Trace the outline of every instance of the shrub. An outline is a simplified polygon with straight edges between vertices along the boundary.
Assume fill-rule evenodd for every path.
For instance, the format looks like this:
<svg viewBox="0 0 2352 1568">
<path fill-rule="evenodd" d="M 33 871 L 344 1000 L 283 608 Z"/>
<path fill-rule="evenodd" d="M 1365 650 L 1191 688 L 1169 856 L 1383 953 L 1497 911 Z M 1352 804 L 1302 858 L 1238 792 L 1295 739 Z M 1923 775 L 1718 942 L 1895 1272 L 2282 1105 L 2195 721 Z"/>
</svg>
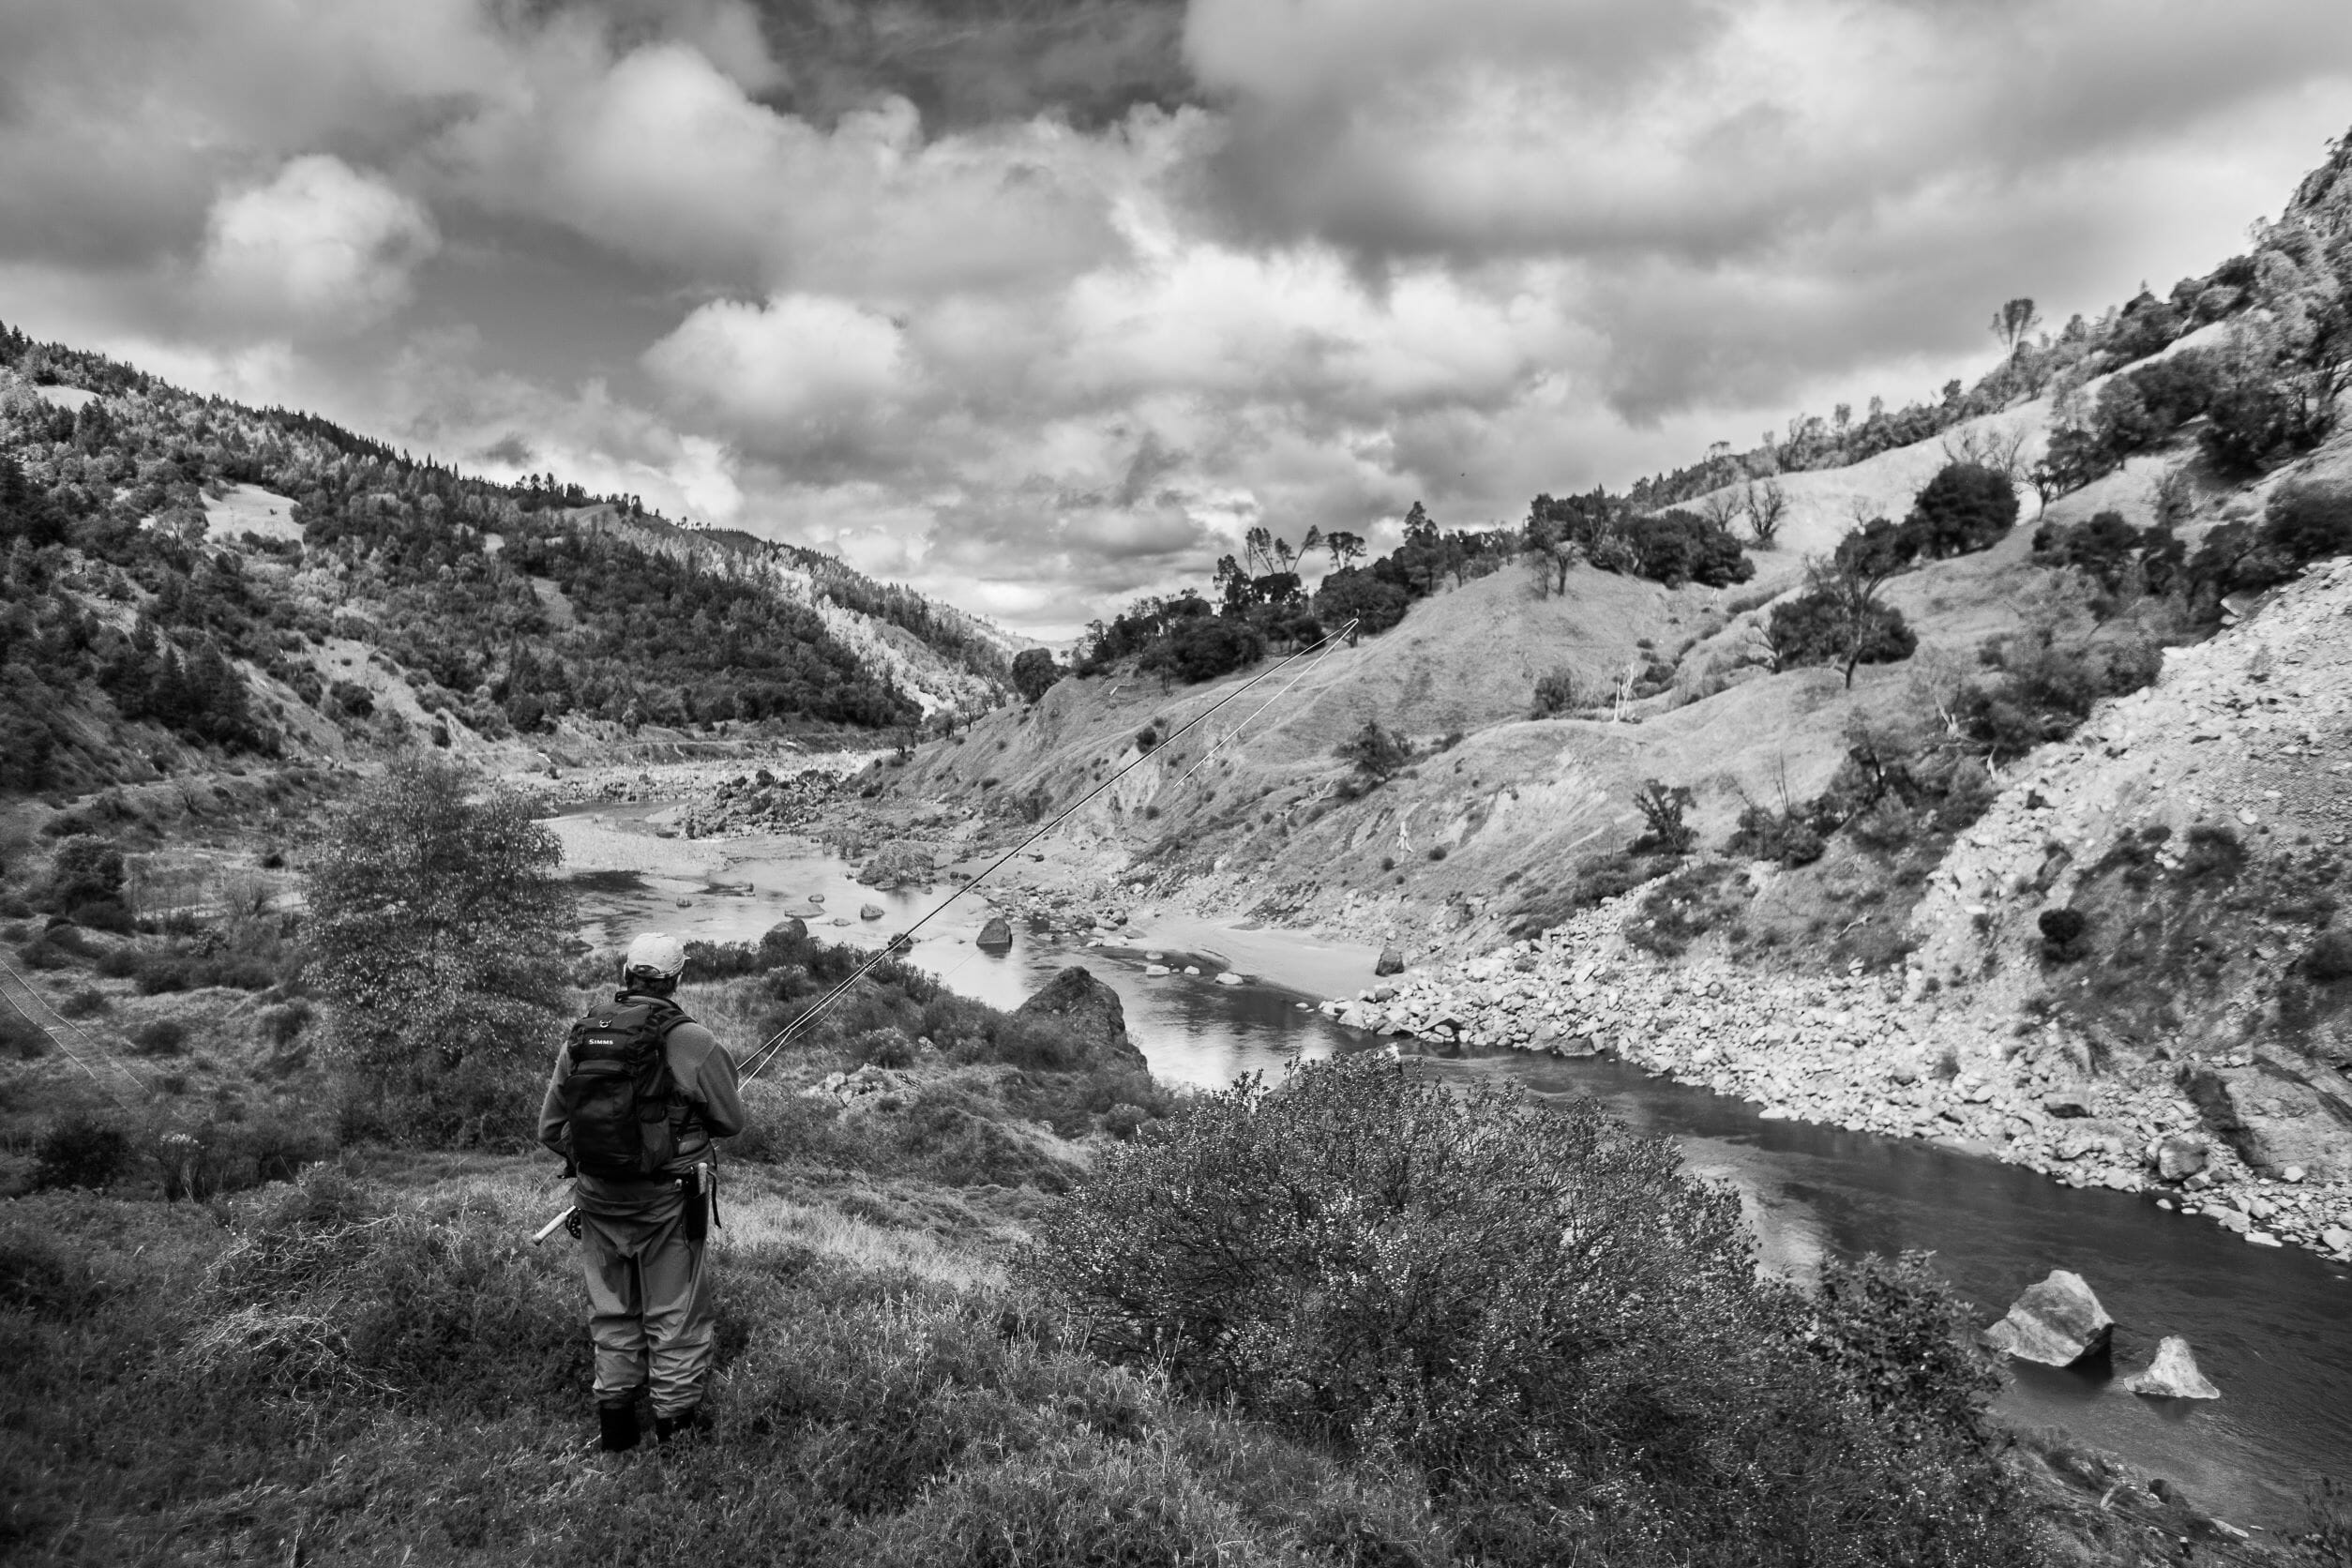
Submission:
<svg viewBox="0 0 2352 1568">
<path fill-rule="evenodd" d="M 43 907 L 62 914 L 91 905 L 120 906 L 126 883 L 126 868 L 121 850 L 111 841 L 94 835 L 77 834 L 61 840 L 53 853 L 50 877 L 43 894 Z"/>
<path fill-rule="evenodd" d="M 2070 908 L 2043 911 L 2037 922 L 2042 939 L 2043 958 L 2052 962 L 2068 962 L 2081 957 L 2088 949 L 2088 919 L 2080 912 Z"/>
<path fill-rule="evenodd" d="M 0 1008 L 0 1052 L 22 1061 L 37 1061 L 47 1054 L 52 1043 L 45 1030 L 20 1015 L 12 1008 Z"/>
<path fill-rule="evenodd" d="M 2224 882 L 2235 881 L 2243 870 L 2247 856 L 2236 831 L 2225 825 L 2195 824 L 2189 829 L 2177 876 L 2185 881 L 2201 881 L 2209 878 Z"/>
<path fill-rule="evenodd" d="M 561 847 L 519 796 L 496 792 L 476 802 L 469 777 L 445 761 L 429 755 L 402 757 L 339 814 L 323 836 L 309 878 L 313 980 L 332 1009 L 334 1048 L 388 1104 L 387 1117 L 423 1138 L 447 1139 L 528 1136 L 548 1042 L 566 1000 L 558 941 L 570 925 L 571 893 L 556 875 Z"/>
<path fill-rule="evenodd" d="M 1667 787 L 1658 780 L 1647 780 L 1633 799 L 1647 825 L 1647 832 L 1631 846 L 1636 853 L 1651 851 L 1676 856 L 1688 854 L 1696 842 L 1696 830 L 1687 823 L 1686 814 L 1694 797 L 1686 787 Z"/>
<path fill-rule="evenodd" d="M 54 1123 L 43 1136 L 37 1149 L 33 1184 L 36 1188 L 77 1188 L 102 1189 L 123 1176 L 131 1162 L 131 1143 L 120 1127 L 88 1115 L 74 1115 Z"/>
<path fill-rule="evenodd" d="M 2055 565 L 2078 569 L 2111 594 L 2120 589 L 2125 572 L 2145 542 L 2142 532 L 2132 528 L 2119 513 L 2110 510 L 2100 512 L 2083 524 L 2065 529 L 2046 526 L 2037 531 L 2033 542 L 2034 553 Z"/>
<path fill-rule="evenodd" d="M 1753 803 L 1744 808 L 1726 849 L 1730 852 L 1756 859 L 1775 860 L 1787 867 L 1801 867 L 1817 861 L 1827 847 L 1818 831 L 1798 812 L 1775 809 Z"/>
<path fill-rule="evenodd" d="M 1818 1305 L 1756 1273 L 1733 1194 L 1683 1177 L 1672 1144 L 1636 1136 L 1587 1099 L 1539 1108 L 1515 1090 L 1452 1091 L 1374 1058 L 1305 1063 L 1276 1092 L 1256 1078 L 1200 1099 L 1161 1135 L 1105 1152 L 1093 1177 L 1044 1219 L 1015 1272 L 1070 1313 L 1099 1354 L 1162 1372 L 1177 1389 L 1349 1452 L 1384 1452 L 1420 1469 L 1462 1552 L 1490 1563 L 1849 1561 L 2014 1562 L 2029 1558 L 2013 1499 L 1968 1425 L 1983 1395 L 1976 1364 L 1934 1341 L 1943 1297 L 1922 1302 L 1913 1277 L 1891 1273 Z"/>
<path fill-rule="evenodd" d="M 2314 983 L 2327 984 L 2352 978 L 2352 931 L 2331 929 L 2321 932 L 2298 961 L 2304 977 Z"/>
<path fill-rule="evenodd" d="M 168 1056 L 179 1054 L 186 1043 L 187 1030 L 183 1024 L 172 1019 L 157 1019 L 142 1025 L 132 1032 L 130 1038 L 135 1048 L 143 1055 Z"/>
<path fill-rule="evenodd" d="M 1689 866 L 1656 883 L 1626 918 L 1623 932 L 1628 944 L 1665 957 L 1681 957 L 1695 941 L 1733 916 L 1746 899 L 1746 885 L 1729 864 L 1716 862 Z"/>
<path fill-rule="evenodd" d="M 2299 565 L 2320 558 L 2352 552 L 2352 485 L 2304 483 L 2282 487 L 2266 507 L 2262 541 Z"/>
<path fill-rule="evenodd" d="M 1552 716 L 1581 705 L 1578 683 L 1573 667 L 1560 665 L 1537 679 L 1534 689 L 1533 717 L 1541 718 Z"/>
<path fill-rule="evenodd" d="M 1387 780 L 1411 760 L 1411 748 L 1402 736 L 1384 729 L 1376 719 L 1368 718 L 1355 735 L 1334 749 L 1335 757 L 1351 764 L 1359 779 L 1375 784 Z"/>
</svg>

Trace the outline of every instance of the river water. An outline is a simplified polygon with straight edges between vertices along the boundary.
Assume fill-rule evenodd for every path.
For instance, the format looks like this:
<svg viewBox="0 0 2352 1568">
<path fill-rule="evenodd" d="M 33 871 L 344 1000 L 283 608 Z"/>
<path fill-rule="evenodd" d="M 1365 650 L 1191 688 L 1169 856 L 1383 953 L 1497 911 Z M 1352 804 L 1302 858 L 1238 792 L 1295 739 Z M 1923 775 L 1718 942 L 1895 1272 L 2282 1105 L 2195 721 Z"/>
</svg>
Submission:
<svg viewBox="0 0 2352 1568">
<path fill-rule="evenodd" d="M 1769 1265 L 1802 1275 L 1823 1256 L 1924 1249 L 1987 1321 L 2054 1266 L 2083 1274 L 2117 1320 L 2114 1369 L 2143 1364 L 2163 1334 L 2182 1334 L 2224 1398 L 2207 1404 L 2141 1399 L 2112 1388 L 2113 1368 L 2057 1371 L 2017 1363 L 2000 1408 L 2013 1421 L 2059 1425 L 2181 1485 L 2202 1504 L 2243 1525 L 2299 1526 L 2304 1481 L 2319 1472 L 2352 1478 L 2352 1275 L 2301 1250 L 2254 1247 L 2216 1226 L 2166 1212 L 2141 1196 L 2065 1188 L 2026 1170 L 1930 1146 L 1791 1121 L 1763 1122 L 1753 1107 L 1616 1063 L 1511 1053 L 1475 1061 L 1430 1062 L 1431 1070 L 1458 1081 L 1515 1080 L 1537 1096 L 1592 1095 L 1640 1130 L 1676 1139 L 1694 1172 L 1738 1185 Z M 1010 952 L 984 953 L 971 942 L 989 912 L 976 897 L 962 899 L 921 927 L 912 959 L 965 995 L 1013 1007 L 1065 964 L 1082 963 L 1122 995 L 1130 1033 L 1163 1082 L 1219 1087 L 1238 1074 L 1380 1045 L 1302 1005 L 1371 983 L 1371 949 L 1198 922 L 1148 924 L 1136 941 L 1099 947 L 1016 927 Z M 855 884 L 845 863 L 825 854 L 729 854 L 715 879 L 740 891 L 711 892 L 709 847 L 678 845 L 681 860 L 702 859 L 703 874 L 655 874 L 583 899 L 593 937 L 616 943 L 647 926 L 713 941 L 753 940 L 787 915 L 809 919 L 813 934 L 870 948 L 915 924 L 945 890 L 878 892 Z M 566 834 L 578 863 L 595 864 L 594 844 Z M 1179 972 L 1147 978 L 1143 966 L 1154 953 Z M 1242 986 L 1218 985 L 1213 976 L 1230 966 L 1249 977 Z"/>
</svg>

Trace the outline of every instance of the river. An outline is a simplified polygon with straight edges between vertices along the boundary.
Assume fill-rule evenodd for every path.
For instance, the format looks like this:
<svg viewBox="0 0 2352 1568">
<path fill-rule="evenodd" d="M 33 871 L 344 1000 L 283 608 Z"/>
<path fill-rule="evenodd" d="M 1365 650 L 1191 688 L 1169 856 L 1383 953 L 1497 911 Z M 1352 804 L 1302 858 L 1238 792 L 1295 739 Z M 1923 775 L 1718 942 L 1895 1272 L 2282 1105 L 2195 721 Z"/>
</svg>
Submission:
<svg viewBox="0 0 2352 1568">
<path fill-rule="evenodd" d="M 2142 1399 L 2113 1389 L 2111 1369 L 2057 1371 L 2017 1363 L 1999 1408 L 2013 1422 L 2058 1425 L 2181 1485 L 2203 1505 L 2239 1523 L 2285 1529 L 2300 1524 L 2303 1481 L 2313 1474 L 2352 1475 L 2352 1280 L 2344 1268 L 2297 1249 L 2255 1248 L 2218 1227 L 2161 1210 L 2148 1197 L 2063 1187 L 2021 1168 L 1937 1148 L 1794 1121 L 1762 1121 L 1753 1107 L 1616 1063 L 1514 1054 L 1430 1065 L 1456 1081 L 1511 1079 L 1537 1096 L 1592 1095 L 1639 1129 L 1676 1139 L 1693 1171 L 1738 1185 L 1769 1265 L 1802 1275 L 1824 1255 L 1925 1250 L 1988 1321 L 2054 1266 L 2082 1274 L 2118 1321 L 2114 1366 L 2143 1364 L 2163 1334 L 2182 1334 L 2224 1398 L 2206 1404 Z M 1012 950 L 989 954 L 972 944 L 988 908 L 968 897 L 922 927 L 912 959 L 965 995 L 1013 1007 L 1064 964 L 1082 963 L 1122 995 L 1130 1032 L 1162 1081 L 1202 1087 L 1376 1043 L 1327 1021 L 1307 1003 L 1371 982 L 1371 951 L 1276 931 L 1192 922 L 1149 925 L 1138 942 L 1099 947 L 1016 927 Z M 616 943 L 646 925 L 712 941 L 751 941 L 787 915 L 809 919 L 814 934 L 871 948 L 915 923 L 946 890 L 878 892 L 854 883 L 848 866 L 830 855 L 755 852 L 626 835 L 644 878 L 634 889 L 611 883 L 582 901 L 594 938 Z M 567 822 L 576 865 L 613 859 L 614 837 Z M 1148 978 L 1143 968 L 1154 953 L 1179 972 Z M 1238 987 L 1214 981 L 1227 966 L 1249 977 Z M 858 918 L 866 904 L 884 911 L 879 921 Z"/>
</svg>

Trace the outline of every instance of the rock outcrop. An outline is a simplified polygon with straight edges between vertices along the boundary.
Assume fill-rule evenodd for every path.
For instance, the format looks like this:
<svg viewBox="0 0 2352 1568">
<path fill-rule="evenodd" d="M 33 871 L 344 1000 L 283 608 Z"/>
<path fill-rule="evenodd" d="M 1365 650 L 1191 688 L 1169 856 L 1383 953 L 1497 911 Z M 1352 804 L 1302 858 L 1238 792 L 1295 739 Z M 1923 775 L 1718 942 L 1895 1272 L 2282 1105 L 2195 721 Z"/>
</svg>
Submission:
<svg viewBox="0 0 2352 1568">
<path fill-rule="evenodd" d="M 2168 1182 L 2178 1182 L 2202 1172 L 2209 1163 L 2210 1148 L 2205 1139 L 2192 1135 L 2176 1133 L 2164 1137 L 2157 1144 L 2154 1161 L 2160 1177 Z"/>
<path fill-rule="evenodd" d="M 1081 966 L 1072 966 L 1060 971 L 1046 986 L 1016 1010 L 1016 1017 L 1051 1019 L 1063 1024 L 1084 1048 L 1088 1065 L 1121 1065 L 1148 1072 L 1146 1058 L 1129 1038 L 1124 1026 L 1123 1008 L 1116 992 Z"/>
<path fill-rule="evenodd" d="M 988 951 L 1005 951 L 1013 945 L 1013 937 L 1009 922 L 1003 915 L 992 915 L 983 926 L 974 940 L 975 946 Z"/>
<path fill-rule="evenodd" d="M 2120 1380 L 2119 1387 L 2128 1392 L 2148 1397 L 2218 1399 L 2221 1392 L 2202 1375 L 2184 1338 L 2176 1335 L 2164 1337 L 2149 1366 Z"/>
<path fill-rule="evenodd" d="M 1393 942 L 1384 945 L 1377 958 L 1374 972 L 1377 977 L 1401 973 L 1406 968 L 1406 960 L 1402 949 Z"/>
<path fill-rule="evenodd" d="M 2017 1358 L 2053 1366 L 2069 1366 L 2104 1351 L 2110 1344 L 2113 1321 L 2082 1277 L 2065 1270 L 2053 1270 L 2046 1279 L 2028 1289 L 2012 1305 L 2007 1315 L 1980 1336 L 1988 1349 Z"/>
<path fill-rule="evenodd" d="M 2246 1067 L 2201 1067 L 2191 1074 L 2185 1086 L 2209 1127 L 2229 1143 L 2250 1168 L 2270 1177 L 2298 1167 L 2304 1177 L 2329 1182 L 2352 1180 L 2352 1127 L 2344 1109 L 2319 1090 L 2260 1063 Z"/>
</svg>

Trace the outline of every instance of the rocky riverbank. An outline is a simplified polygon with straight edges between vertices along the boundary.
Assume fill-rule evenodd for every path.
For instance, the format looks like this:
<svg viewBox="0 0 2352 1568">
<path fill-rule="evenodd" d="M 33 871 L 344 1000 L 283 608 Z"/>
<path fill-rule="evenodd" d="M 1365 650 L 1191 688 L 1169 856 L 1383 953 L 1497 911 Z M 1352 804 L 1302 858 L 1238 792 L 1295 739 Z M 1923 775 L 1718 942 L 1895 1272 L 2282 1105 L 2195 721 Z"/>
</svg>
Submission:
<svg viewBox="0 0 2352 1568">
<path fill-rule="evenodd" d="M 1685 1083 L 1762 1105 L 1766 1119 L 1803 1119 L 1886 1136 L 1927 1138 L 2038 1170 L 2070 1185 L 2147 1193 L 2160 1205 L 2219 1222 L 2258 1245 L 2299 1244 L 2352 1262 L 2352 1171 L 2248 1164 L 2268 1147 L 2245 1118 L 2245 1084 L 2269 1065 L 2241 1055 L 2118 1063 L 2092 1073 L 2088 1051 L 2050 1031 L 1999 1035 L 1925 999 L 1906 1003 L 1899 981 L 1869 976 L 1815 977 L 1663 964 L 1627 947 L 1619 934 L 1627 912 L 1621 899 L 1605 904 L 1540 937 L 1371 988 L 1322 1009 L 1343 1024 L 1452 1050 L 1514 1048 L 1569 1055 L 1609 1054 Z M 2217 1101 L 2213 1085 L 2237 1086 Z"/>
</svg>

